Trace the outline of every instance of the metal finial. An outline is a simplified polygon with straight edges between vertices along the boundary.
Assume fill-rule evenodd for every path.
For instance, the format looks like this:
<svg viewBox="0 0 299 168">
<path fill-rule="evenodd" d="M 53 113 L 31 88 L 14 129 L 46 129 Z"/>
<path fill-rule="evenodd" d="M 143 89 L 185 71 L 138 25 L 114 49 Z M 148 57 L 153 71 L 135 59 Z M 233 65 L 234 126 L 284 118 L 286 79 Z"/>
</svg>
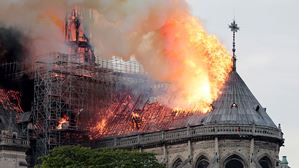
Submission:
<svg viewBox="0 0 299 168">
<path fill-rule="evenodd" d="M 236 59 L 235 50 L 236 52 L 235 43 L 235 35 L 237 31 L 238 33 L 239 28 L 234 19 L 233 21 L 229 26 L 229 27 L 233 33 L 233 50 L 232 48 L 233 54 L 233 59 L 232 57 L 233 61 L 233 70 L 236 71 Z"/>
<path fill-rule="evenodd" d="M 239 29 L 238 25 L 236 23 L 234 19 L 233 22 L 229 25 L 229 29 L 230 28 L 232 32 L 237 32 Z"/>
</svg>

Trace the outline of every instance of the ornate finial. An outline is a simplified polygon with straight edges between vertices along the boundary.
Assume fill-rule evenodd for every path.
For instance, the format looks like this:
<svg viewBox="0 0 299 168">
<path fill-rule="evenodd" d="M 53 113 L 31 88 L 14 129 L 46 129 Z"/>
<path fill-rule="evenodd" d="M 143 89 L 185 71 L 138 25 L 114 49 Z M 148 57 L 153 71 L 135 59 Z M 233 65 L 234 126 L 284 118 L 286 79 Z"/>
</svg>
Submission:
<svg viewBox="0 0 299 168">
<path fill-rule="evenodd" d="M 238 33 L 239 28 L 234 19 L 233 21 L 229 26 L 229 27 L 233 33 L 233 50 L 232 48 L 233 54 L 233 59 L 232 57 L 233 61 L 233 71 L 236 71 L 236 59 L 235 50 L 236 52 L 235 43 L 235 35 L 237 31 Z"/>
</svg>

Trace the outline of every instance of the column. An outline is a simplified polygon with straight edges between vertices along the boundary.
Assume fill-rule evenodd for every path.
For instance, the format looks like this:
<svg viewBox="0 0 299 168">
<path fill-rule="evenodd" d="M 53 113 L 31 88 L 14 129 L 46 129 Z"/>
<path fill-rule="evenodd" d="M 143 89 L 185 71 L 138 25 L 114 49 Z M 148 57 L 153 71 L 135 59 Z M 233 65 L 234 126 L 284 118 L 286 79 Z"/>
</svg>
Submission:
<svg viewBox="0 0 299 168">
<path fill-rule="evenodd" d="M 249 166 L 250 168 L 254 168 L 255 167 L 255 163 L 254 159 L 255 161 L 254 152 L 254 138 L 251 139 L 250 151 Z"/>
<path fill-rule="evenodd" d="M 215 137 L 214 142 L 215 140 L 215 146 L 214 144 L 215 148 L 214 146 L 215 150 L 215 155 L 213 161 L 215 162 L 211 163 L 213 168 L 219 168 L 219 148 L 218 137 Z"/>
<path fill-rule="evenodd" d="M 163 164 L 168 165 L 168 158 L 167 147 L 164 143 L 163 148 L 163 159 L 162 163 L 165 163 Z"/>
</svg>

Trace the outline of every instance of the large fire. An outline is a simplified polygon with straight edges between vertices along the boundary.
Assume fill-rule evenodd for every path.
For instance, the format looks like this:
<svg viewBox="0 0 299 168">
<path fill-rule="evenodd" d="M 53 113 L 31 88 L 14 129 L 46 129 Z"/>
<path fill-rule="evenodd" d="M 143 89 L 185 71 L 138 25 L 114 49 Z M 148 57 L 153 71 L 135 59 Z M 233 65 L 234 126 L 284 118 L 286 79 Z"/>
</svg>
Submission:
<svg viewBox="0 0 299 168">
<path fill-rule="evenodd" d="M 200 124 L 202 118 L 207 114 L 199 113 L 180 113 L 157 102 L 148 102 L 142 103 L 142 106 L 138 108 L 135 107 L 137 101 L 132 98 L 128 92 L 126 97 L 120 97 L 115 95 L 114 101 L 110 102 L 106 109 L 99 112 L 98 115 L 94 116 L 96 124 L 92 124 L 89 129 L 90 133 L 90 138 L 94 139 L 106 136 L 111 136 L 142 132 L 149 132 L 187 126 L 185 124 Z"/>
<path fill-rule="evenodd" d="M 165 98 L 165 96 L 162 101 L 167 101 L 166 105 L 169 105 L 177 111 L 207 112 L 212 110 L 212 104 L 218 97 L 232 67 L 232 61 L 231 56 L 222 44 L 218 40 L 215 36 L 208 34 L 198 19 L 193 16 L 188 12 L 184 11 L 184 12 L 179 11 L 173 16 L 168 18 L 163 25 L 163 26 L 158 29 L 159 40 L 161 40 L 163 51 L 163 55 L 167 61 L 169 69 L 162 79 L 173 84 Z M 61 29 L 64 22 L 49 11 L 47 14 L 55 25 Z M 77 13 L 78 15 L 78 9 L 75 7 L 70 18 L 72 20 Z M 75 34 L 73 33 L 69 40 L 75 41 Z M 82 27 L 79 32 L 82 38 Z M 74 25 L 71 25 L 70 29 L 74 29 Z M 168 103 L 170 99 L 172 103 Z"/>
<path fill-rule="evenodd" d="M 169 19 L 161 29 L 160 34 L 165 43 L 164 54 L 168 60 L 172 70 L 165 78 L 174 84 L 174 89 L 170 92 L 174 92 L 175 97 L 171 104 L 171 106 L 177 109 L 182 109 L 185 111 L 194 111 L 207 112 L 211 110 L 212 108 L 211 104 L 216 100 L 232 68 L 232 62 L 231 57 L 227 50 L 223 47 L 216 37 L 208 34 L 198 20 L 194 17 L 187 14 L 183 14 Z"/>
<path fill-rule="evenodd" d="M 169 18 L 157 32 L 162 44 L 163 51 L 162 55 L 166 58 L 168 64 L 169 70 L 162 79 L 172 84 L 166 94 L 159 97 L 157 102 L 151 102 L 147 101 L 140 107 L 136 107 L 139 101 L 138 95 L 122 93 L 123 97 L 116 94 L 112 101 L 103 107 L 99 107 L 89 126 L 90 136 L 91 139 L 112 135 L 120 135 L 135 132 L 157 131 L 158 130 L 186 126 L 186 121 L 190 122 L 194 120 L 194 124 L 199 124 L 206 113 L 212 110 L 212 104 L 217 98 L 221 94 L 221 90 L 232 68 L 232 58 L 228 51 L 221 44 L 216 37 L 208 34 L 198 20 L 194 17 L 186 13 Z M 60 121 L 57 129 L 62 129 L 62 124 L 69 121 L 64 116 Z"/>
<path fill-rule="evenodd" d="M 116 21 L 105 20 L 103 16 L 98 19 L 104 19 L 106 24 L 100 24 L 94 27 L 90 33 L 93 39 L 104 39 L 101 43 L 94 46 L 106 57 L 111 56 L 110 46 L 114 50 L 120 50 L 111 53 L 124 58 L 134 54 L 143 67 L 151 60 L 150 56 L 143 60 L 137 56 L 140 43 L 145 36 L 152 33 L 161 44 L 148 53 L 154 53 L 159 50 L 163 52 L 157 54 L 163 61 L 151 69 L 159 69 L 159 66 L 167 67 L 166 71 L 163 75 L 156 78 L 171 84 L 165 95 L 160 96 L 154 101 L 150 101 L 152 97 L 146 95 L 143 102 L 138 100 L 144 93 L 138 93 L 140 89 L 134 93 L 131 89 L 129 94 L 121 93 L 122 97 L 116 94 L 109 97 L 113 100 L 104 105 L 99 103 L 95 105 L 90 99 L 92 110 L 84 109 L 81 111 L 93 113 L 92 118 L 88 118 L 91 122 L 81 124 L 87 127 L 91 133 L 91 138 L 95 138 L 107 135 L 117 135 L 124 134 L 136 131 L 154 131 L 179 126 L 184 126 L 185 122 L 179 120 L 185 118 L 199 119 L 208 112 L 212 110 L 212 104 L 221 93 L 221 90 L 232 68 L 232 61 L 231 56 L 215 36 L 209 35 L 197 18 L 193 17 L 186 9 L 180 9 L 180 4 L 169 2 L 177 12 L 167 12 L 164 10 L 167 14 L 155 11 L 159 6 L 158 0 L 156 5 L 152 6 L 144 17 L 149 19 L 145 21 L 142 19 L 136 19 L 136 23 L 130 24 L 136 27 L 131 27 L 126 24 L 122 25 L 123 21 L 131 21 L 131 18 L 116 17 Z M 93 50 L 79 46 L 89 46 L 89 38 L 85 31 L 83 24 L 85 22 L 80 23 L 80 13 L 75 8 L 70 16 L 66 17 L 66 23 L 56 12 L 49 10 L 45 10 L 41 15 L 41 19 L 48 18 L 61 31 L 59 37 L 65 33 L 65 40 L 72 45 L 67 46 L 69 54 L 78 54 L 84 63 L 92 63 L 85 67 L 84 72 L 87 72 L 90 65 L 95 65 L 93 61 L 88 61 L 94 59 Z M 57 121 L 56 129 L 60 129 L 64 130 L 69 128 L 71 123 L 76 123 L 75 119 L 71 116 L 63 115 Z M 152 22 L 151 17 L 146 15 L 158 16 L 163 15 L 162 19 L 158 23 Z M 118 34 L 113 34 L 114 31 L 109 31 L 104 34 L 94 30 L 110 29 L 115 29 Z M 64 79 L 64 75 L 54 73 L 54 77 Z M 97 78 L 92 75 L 85 75 L 79 74 L 85 78 Z M 127 15 L 139 15 L 126 9 Z M 96 11 L 104 15 L 105 11 L 93 9 Z M 118 36 L 116 41 L 112 41 L 113 37 Z M 92 93 L 92 97 L 97 97 L 96 93 Z M 62 99 L 67 104 L 67 97 Z M 76 99 L 81 96 L 73 94 Z M 150 74 L 155 74 L 152 72 L 146 72 Z M 0 91 L 0 102 L 1 100 L 1 89 Z M 73 108 L 70 103 L 69 108 Z M 77 75 L 75 71 L 72 73 Z M 74 111 L 73 115 L 77 115 Z M 92 57 L 89 58 L 90 53 Z"/>
</svg>

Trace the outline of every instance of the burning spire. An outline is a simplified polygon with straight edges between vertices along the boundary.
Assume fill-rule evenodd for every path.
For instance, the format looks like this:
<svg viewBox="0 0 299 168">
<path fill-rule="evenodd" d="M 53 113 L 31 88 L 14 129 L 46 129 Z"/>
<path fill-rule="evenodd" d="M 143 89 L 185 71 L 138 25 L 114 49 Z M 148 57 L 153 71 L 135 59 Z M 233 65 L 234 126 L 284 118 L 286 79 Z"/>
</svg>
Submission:
<svg viewBox="0 0 299 168">
<path fill-rule="evenodd" d="M 229 27 L 233 33 L 233 50 L 232 48 L 233 54 L 233 71 L 236 71 L 236 58 L 235 51 L 236 53 L 235 42 L 235 35 L 237 31 L 238 33 L 239 28 L 235 20 L 233 20 L 233 21 L 229 26 Z"/>
<path fill-rule="evenodd" d="M 81 17 L 79 9 L 75 8 L 73 8 L 70 13 L 70 16 L 66 16 L 65 23 L 65 39 L 68 44 L 70 47 L 70 52 L 71 54 L 75 54 L 79 57 L 80 61 L 85 63 L 94 64 L 95 62 L 95 56 L 93 48 L 91 44 L 90 43 L 89 38 L 84 27 L 81 22 Z"/>
</svg>

